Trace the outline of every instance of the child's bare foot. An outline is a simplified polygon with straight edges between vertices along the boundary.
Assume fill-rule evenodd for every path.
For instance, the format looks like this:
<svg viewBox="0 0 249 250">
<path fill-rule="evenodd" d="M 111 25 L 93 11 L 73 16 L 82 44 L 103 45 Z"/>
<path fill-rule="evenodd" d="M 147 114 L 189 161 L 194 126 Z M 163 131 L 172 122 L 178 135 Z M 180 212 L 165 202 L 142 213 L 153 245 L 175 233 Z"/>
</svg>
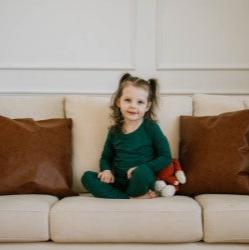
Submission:
<svg viewBox="0 0 249 250">
<path fill-rule="evenodd" d="M 150 199 L 154 198 L 158 196 L 157 193 L 151 190 L 150 189 L 147 193 L 141 196 L 136 197 L 132 197 L 132 198 L 145 199 Z"/>
<path fill-rule="evenodd" d="M 151 190 L 149 191 L 151 198 L 155 198 L 158 197 L 158 194 L 154 191 Z"/>
</svg>

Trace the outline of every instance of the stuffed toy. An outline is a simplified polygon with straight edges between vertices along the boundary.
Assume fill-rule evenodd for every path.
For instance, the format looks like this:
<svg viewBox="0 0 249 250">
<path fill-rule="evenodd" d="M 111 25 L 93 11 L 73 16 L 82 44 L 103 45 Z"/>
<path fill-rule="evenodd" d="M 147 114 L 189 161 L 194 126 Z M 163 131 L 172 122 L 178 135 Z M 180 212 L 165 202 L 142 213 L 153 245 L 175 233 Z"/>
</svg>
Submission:
<svg viewBox="0 0 249 250">
<path fill-rule="evenodd" d="M 179 185 L 182 184 L 186 183 L 186 178 L 185 174 L 182 169 L 179 162 L 175 159 L 173 159 L 171 163 L 163 169 L 157 173 L 157 180 L 155 184 L 155 189 L 162 197 L 173 196 L 179 189 Z"/>
</svg>

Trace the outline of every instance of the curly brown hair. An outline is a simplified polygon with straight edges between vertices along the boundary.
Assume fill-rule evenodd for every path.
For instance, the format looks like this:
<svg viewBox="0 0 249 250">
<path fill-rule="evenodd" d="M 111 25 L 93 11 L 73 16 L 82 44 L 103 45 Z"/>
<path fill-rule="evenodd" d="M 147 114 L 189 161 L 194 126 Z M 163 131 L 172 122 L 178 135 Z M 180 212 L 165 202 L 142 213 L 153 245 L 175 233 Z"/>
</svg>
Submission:
<svg viewBox="0 0 249 250">
<path fill-rule="evenodd" d="M 120 78 L 119 83 L 119 85 L 117 91 L 113 94 L 112 98 L 111 109 L 112 110 L 111 117 L 113 124 L 110 128 L 112 130 L 121 131 L 124 120 L 119 107 L 118 108 L 117 103 L 121 96 L 124 88 L 130 85 L 137 87 L 143 88 L 148 91 L 148 100 L 151 104 L 150 108 L 145 114 L 145 118 L 155 121 L 157 121 L 155 110 L 158 105 L 158 83 L 156 79 L 152 79 L 146 80 L 140 78 L 132 75 L 128 73 L 126 73 Z"/>
</svg>

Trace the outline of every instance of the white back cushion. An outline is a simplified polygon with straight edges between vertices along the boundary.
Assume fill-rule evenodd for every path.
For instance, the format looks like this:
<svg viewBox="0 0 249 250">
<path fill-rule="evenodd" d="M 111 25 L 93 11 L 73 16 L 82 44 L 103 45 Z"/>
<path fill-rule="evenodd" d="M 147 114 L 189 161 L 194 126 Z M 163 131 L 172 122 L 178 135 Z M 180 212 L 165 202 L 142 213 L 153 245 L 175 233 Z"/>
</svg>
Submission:
<svg viewBox="0 0 249 250">
<path fill-rule="evenodd" d="M 76 192 L 80 192 L 85 191 L 81 183 L 81 177 L 84 172 L 88 170 L 97 171 L 99 170 L 99 159 L 103 149 L 103 145 L 105 141 L 108 129 L 109 123 L 109 110 L 110 96 L 76 96 L 66 96 L 65 107 L 66 117 L 73 119 L 73 126 L 72 130 L 73 142 L 73 188 Z"/>
<path fill-rule="evenodd" d="M 39 120 L 55 118 L 64 118 L 63 102 L 64 98 L 57 96 L 24 96 L 14 95 L 12 96 L 0 96 L 0 115 L 8 117 L 13 119 L 16 118 L 32 118 L 35 120 Z"/>
<path fill-rule="evenodd" d="M 202 116 L 217 115 L 222 113 L 236 111 L 241 110 L 245 108 L 244 103 L 242 98 L 238 98 L 237 96 L 214 95 L 202 94 L 195 94 L 193 97 L 193 107 L 194 115 L 197 116 Z"/>
<path fill-rule="evenodd" d="M 162 96 L 160 99 L 160 103 L 158 115 L 159 123 L 160 126 L 167 137 L 169 141 L 171 150 L 172 151 L 172 155 L 174 158 L 178 158 L 179 150 L 179 119 L 180 115 L 192 115 L 192 97 L 188 96 L 175 96 L 171 95 L 173 96 Z"/>
<path fill-rule="evenodd" d="M 84 172 L 88 170 L 97 171 L 99 170 L 99 159 L 102 152 L 108 129 L 110 123 L 109 119 L 110 107 L 110 96 L 67 96 L 65 104 L 66 116 L 73 119 L 73 189 L 78 192 L 85 191 L 81 183 L 81 177 Z M 179 115 L 192 115 L 192 98 L 184 96 L 166 96 L 161 98 L 160 110 L 158 113 L 158 117 L 160 121 L 160 126 L 168 138 L 171 146 L 174 158 L 178 156 L 179 131 Z"/>
<path fill-rule="evenodd" d="M 245 109 L 249 109 L 249 98 L 246 98 L 244 101 L 244 103 Z"/>
</svg>

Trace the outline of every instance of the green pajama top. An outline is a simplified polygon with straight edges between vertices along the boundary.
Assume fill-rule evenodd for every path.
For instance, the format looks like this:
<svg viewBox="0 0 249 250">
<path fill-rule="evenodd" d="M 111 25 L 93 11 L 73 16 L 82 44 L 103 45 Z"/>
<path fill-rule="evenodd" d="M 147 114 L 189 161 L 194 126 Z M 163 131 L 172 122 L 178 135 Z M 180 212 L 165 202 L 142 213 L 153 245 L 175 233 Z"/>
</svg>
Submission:
<svg viewBox="0 0 249 250">
<path fill-rule="evenodd" d="M 130 133 L 126 134 L 117 131 L 109 130 L 100 161 L 100 167 L 101 171 L 108 170 L 113 171 L 117 181 L 127 180 L 127 172 L 129 168 L 136 167 L 141 167 L 146 166 L 150 168 L 154 173 L 158 172 L 170 163 L 172 159 L 169 144 L 167 139 L 157 123 L 148 119 L 144 119 L 141 125 L 134 131 Z"/>
</svg>

